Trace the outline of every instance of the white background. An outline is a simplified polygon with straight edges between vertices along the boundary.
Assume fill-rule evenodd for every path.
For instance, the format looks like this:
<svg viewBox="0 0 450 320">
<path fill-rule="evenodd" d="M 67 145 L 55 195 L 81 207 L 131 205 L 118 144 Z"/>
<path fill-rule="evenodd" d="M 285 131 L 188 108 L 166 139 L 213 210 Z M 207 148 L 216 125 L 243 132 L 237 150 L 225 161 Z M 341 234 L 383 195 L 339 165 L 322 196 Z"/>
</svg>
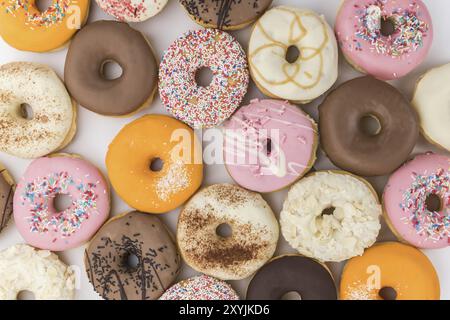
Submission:
<svg viewBox="0 0 450 320">
<path fill-rule="evenodd" d="M 120 129 L 126 124 L 147 113 L 167 113 L 157 96 L 152 105 L 135 116 L 121 119 L 101 116 L 79 107 L 78 131 L 74 141 L 63 151 L 80 154 L 106 172 L 104 160 L 108 145 Z M 450 62 L 450 42 L 448 36 L 450 25 L 450 1 L 436 0 L 425 0 L 433 18 L 435 34 L 433 47 L 426 61 L 407 77 L 392 83 L 402 91 L 409 100 L 412 96 L 415 83 L 419 76 L 429 68 Z M 164 50 L 184 31 L 201 28 L 190 20 L 177 0 L 170 0 L 166 8 L 157 16 L 143 23 L 133 24 L 133 27 L 140 30 L 149 38 L 158 57 L 162 56 Z M 62 77 L 67 49 L 53 53 L 39 54 L 20 52 L 10 47 L 0 39 L 0 64 L 15 61 L 34 61 L 48 64 Z M 441 298 L 450 300 L 450 247 L 446 249 L 424 251 L 437 269 L 441 284 Z M 58 254 L 66 264 L 78 265 L 82 269 L 80 288 L 75 296 L 79 299 L 99 299 L 88 281 L 83 266 L 84 246 Z M 275 0 L 273 5 L 287 4 L 312 9 L 325 15 L 328 22 L 333 26 L 340 0 Z M 205 185 L 216 183 L 233 182 L 222 165 L 205 167 Z M 9 170 L 17 181 L 30 162 L 0 153 L 0 160 Z M 24 242 L 11 220 L 9 225 L 0 235 L 0 249 L 6 248 L 14 244 Z M 287 190 L 264 195 L 278 217 Z M 336 85 L 360 75 L 350 67 L 341 57 L 339 79 Z M 116 215 L 131 209 L 113 193 L 113 198 L 111 215 Z M 104 14 L 93 0 L 89 22 L 101 19 L 112 19 Z M 161 216 L 174 233 L 179 210 Z M 244 47 L 247 47 L 250 31 L 250 27 L 233 33 Z M 431 150 L 445 153 L 444 151 L 435 149 L 421 137 L 414 153 Z M 244 299 L 249 278 L 241 281 L 230 282 Z M 319 161 L 315 164 L 315 169 L 329 169 L 333 167 L 319 149 Z M 317 119 L 317 105 L 323 100 L 320 98 L 312 103 L 302 108 Z M 280 235 L 278 254 L 294 252 Z M 343 265 L 342 263 L 329 263 L 338 284 L 339 275 Z M 384 224 L 379 240 L 393 240 L 394 237 Z M 380 193 L 387 177 L 370 179 Z M 183 279 L 196 273 L 185 264 L 178 279 Z M 264 97 L 252 85 L 246 98 L 246 102 L 255 97 Z"/>
</svg>

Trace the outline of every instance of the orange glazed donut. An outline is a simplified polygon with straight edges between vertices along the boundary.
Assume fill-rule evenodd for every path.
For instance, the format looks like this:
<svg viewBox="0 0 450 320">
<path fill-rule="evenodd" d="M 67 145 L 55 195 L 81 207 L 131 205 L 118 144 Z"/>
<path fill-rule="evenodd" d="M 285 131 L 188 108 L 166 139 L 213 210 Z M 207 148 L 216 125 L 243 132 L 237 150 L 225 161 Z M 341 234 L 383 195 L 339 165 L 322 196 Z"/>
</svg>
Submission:
<svg viewBox="0 0 450 320">
<path fill-rule="evenodd" d="M 182 204 L 200 187 L 203 176 L 202 150 L 201 145 L 191 128 L 179 121 L 170 117 L 162 115 L 147 115 L 132 122 L 124 127 L 115 138 L 109 147 L 106 158 L 106 164 L 111 183 L 118 194 L 129 206 L 141 211 L 151 213 L 163 213 L 173 210 Z"/>
<path fill-rule="evenodd" d="M 413 247 L 403 244 L 395 242 L 384 242 L 376 245 L 370 248 L 361 256 L 350 259 L 344 269 L 341 277 L 340 296 L 342 300 L 437 300 L 440 298 L 440 286 L 438 277 L 433 266 L 427 257 L 419 250 Z"/>
<path fill-rule="evenodd" d="M 4 0 L 0 2 L 0 35 L 8 44 L 17 49 L 26 51 L 39 52 L 46 52 L 55 50 L 63 47 L 84 24 L 87 19 L 89 11 L 90 0 L 53 0 L 52 3 L 45 11 L 41 12 L 36 4 L 37 0 Z"/>
</svg>

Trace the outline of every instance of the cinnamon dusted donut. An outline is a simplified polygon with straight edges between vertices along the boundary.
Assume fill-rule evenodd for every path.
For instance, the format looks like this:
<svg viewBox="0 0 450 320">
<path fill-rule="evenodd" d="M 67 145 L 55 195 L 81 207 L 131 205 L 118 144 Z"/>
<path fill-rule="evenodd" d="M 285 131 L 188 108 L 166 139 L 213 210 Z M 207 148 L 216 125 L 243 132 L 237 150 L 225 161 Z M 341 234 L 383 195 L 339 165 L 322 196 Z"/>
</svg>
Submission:
<svg viewBox="0 0 450 320">
<path fill-rule="evenodd" d="M 110 21 L 98 21 L 84 27 L 74 38 L 70 45 L 65 64 L 65 82 L 70 93 L 83 107 L 100 114 L 110 116 L 124 116 L 136 112 L 151 102 L 157 87 L 157 63 L 150 45 L 142 33 L 133 29 L 126 23 Z M 116 79 L 107 79 L 104 73 L 104 65 L 111 62 L 116 62 L 122 69 L 122 75 Z"/>
<path fill-rule="evenodd" d="M 415 113 L 409 103 L 397 89 L 386 83 L 368 76 L 351 80 L 343 84 L 329 94 L 319 107 L 320 119 L 319 125 L 321 144 L 326 154 L 335 165 L 343 169 L 362 176 L 379 176 L 391 173 L 405 161 L 413 150 L 419 135 L 418 121 Z M 366 125 L 367 121 L 375 122 L 375 126 Z"/>
<path fill-rule="evenodd" d="M 0 163 L 0 232 L 5 228 L 13 212 L 13 199 L 15 187 L 15 183 L 13 179 L 5 167 Z"/>
<path fill-rule="evenodd" d="M 239 280 L 248 277 L 258 269 L 271 258 L 275 251 L 279 235 L 278 223 L 270 207 L 259 194 L 248 191 L 238 186 L 227 184 L 218 184 L 207 187 L 195 194 L 180 213 L 177 230 L 177 240 L 182 256 L 188 265 L 200 272 L 224 280 Z M 224 225 L 231 229 L 230 235 L 225 232 Z"/>
<path fill-rule="evenodd" d="M 85 266 L 88 277 L 94 288 L 105 300 L 153 300 L 159 298 L 164 291 L 174 282 L 180 270 L 181 262 L 175 242 L 165 225 L 156 217 L 138 211 L 134 211 L 113 218 L 104 225 L 93 239 L 85 252 Z"/>
</svg>

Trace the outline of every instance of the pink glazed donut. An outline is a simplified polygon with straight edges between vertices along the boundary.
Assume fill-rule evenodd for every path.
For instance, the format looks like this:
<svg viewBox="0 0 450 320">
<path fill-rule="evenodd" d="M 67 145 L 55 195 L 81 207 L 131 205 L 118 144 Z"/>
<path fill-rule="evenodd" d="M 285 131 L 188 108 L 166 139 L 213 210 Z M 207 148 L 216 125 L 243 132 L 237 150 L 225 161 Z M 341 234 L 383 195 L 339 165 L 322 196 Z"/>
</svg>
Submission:
<svg viewBox="0 0 450 320">
<path fill-rule="evenodd" d="M 433 30 L 431 17 L 424 3 L 420 0 L 344 0 L 336 20 L 335 30 L 339 44 L 347 60 L 357 69 L 382 80 L 390 80 L 403 77 L 417 67 L 425 58 L 430 50 L 433 38 Z"/>
<path fill-rule="evenodd" d="M 253 191 L 265 193 L 279 190 L 292 184 L 310 170 L 316 159 L 316 152 L 318 141 L 317 127 L 314 121 L 299 108 L 284 101 L 274 100 L 252 100 L 250 105 L 242 107 L 224 124 L 224 156 L 227 169 L 232 178 L 240 185 L 245 188 Z"/>
<path fill-rule="evenodd" d="M 36 159 L 31 163 L 17 186 L 14 196 L 14 217 L 17 228 L 27 243 L 37 248 L 55 251 L 62 251 L 76 247 L 88 241 L 108 218 L 110 207 L 110 195 L 107 183 L 98 169 L 88 162 L 74 155 L 59 155 Z M 61 212 L 56 212 L 53 201 L 57 195 L 69 195 L 72 199 L 72 206 Z"/>
<path fill-rule="evenodd" d="M 428 249 L 444 248 L 450 245 L 450 158 L 442 155 L 427 153 L 416 157 L 396 171 L 389 179 L 384 192 L 383 199 L 384 213 L 393 232 L 401 239 L 419 248 Z"/>
</svg>

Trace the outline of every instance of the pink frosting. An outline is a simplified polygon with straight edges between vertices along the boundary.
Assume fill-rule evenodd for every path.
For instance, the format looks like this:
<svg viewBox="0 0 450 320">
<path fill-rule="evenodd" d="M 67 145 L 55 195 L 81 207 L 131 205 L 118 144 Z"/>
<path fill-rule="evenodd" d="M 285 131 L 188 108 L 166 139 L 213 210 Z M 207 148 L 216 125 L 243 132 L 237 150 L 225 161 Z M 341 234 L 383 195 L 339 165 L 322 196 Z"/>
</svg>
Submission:
<svg viewBox="0 0 450 320">
<path fill-rule="evenodd" d="M 259 192 L 269 192 L 283 188 L 294 182 L 309 169 L 315 150 L 315 141 L 317 134 L 314 122 L 299 108 L 284 101 L 270 100 L 253 100 L 250 105 L 241 107 L 224 126 L 225 131 L 224 152 L 225 163 L 230 174 L 237 183 L 245 188 Z M 269 148 L 267 142 L 270 138 Z"/>
<path fill-rule="evenodd" d="M 441 248 L 449 245 L 450 229 L 450 158 L 440 155 L 429 153 L 428 154 L 420 155 L 397 170 L 390 178 L 384 192 L 384 206 L 390 221 L 397 232 L 403 239 L 420 248 Z M 425 201 L 430 194 L 435 194 L 441 199 L 442 209 L 438 212 L 429 211 L 425 203 Z"/>
<path fill-rule="evenodd" d="M 55 251 L 61 251 L 76 247 L 88 241 L 108 218 L 110 207 L 110 197 L 107 183 L 97 168 L 85 160 L 66 157 L 45 157 L 34 160 L 27 169 L 17 186 L 14 197 L 14 215 L 16 226 L 26 242 L 35 247 Z M 53 206 L 53 199 L 59 194 L 71 195 L 72 203 L 68 209 L 58 213 Z"/>
<path fill-rule="evenodd" d="M 420 64 L 426 57 L 431 47 L 433 36 L 433 30 L 431 17 L 424 3 L 419 0 L 345 0 L 336 19 L 335 31 L 343 53 L 357 66 L 369 74 L 383 80 L 391 80 L 405 76 Z M 390 36 L 383 36 L 380 32 L 380 17 L 391 18 L 397 21 L 396 32 Z M 381 12 L 376 7 L 381 8 Z"/>
</svg>

